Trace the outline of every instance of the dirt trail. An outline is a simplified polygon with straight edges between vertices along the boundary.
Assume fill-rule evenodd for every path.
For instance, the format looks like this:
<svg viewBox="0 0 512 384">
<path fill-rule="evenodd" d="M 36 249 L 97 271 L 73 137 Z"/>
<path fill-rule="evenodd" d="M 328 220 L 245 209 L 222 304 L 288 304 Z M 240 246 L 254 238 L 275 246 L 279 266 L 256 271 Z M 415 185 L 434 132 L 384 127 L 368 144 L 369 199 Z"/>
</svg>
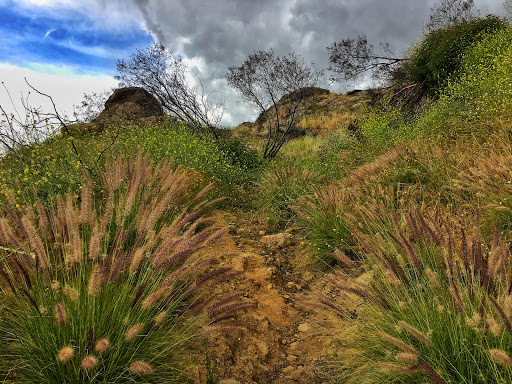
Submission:
<svg viewBox="0 0 512 384">
<path fill-rule="evenodd" d="M 248 311 L 241 319 L 245 325 L 245 330 L 232 332 L 227 335 L 215 335 L 210 338 L 208 348 L 215 374 L 226 384 L 293 384 L 317 384 L 329 383 L 325 368 L 326 363 L 335 353 L 335 340 L 325 335 L 341 326 L 341 320 L 331 311 L 322 308 L 313 310 L 303 303 L 311 300 L 311 291 L 325 282 L 323 273 L 315 270 L 310 264 L 312 260 L 305 254 L 302 235 L 298 229 L 289 229 L 282 233 L 268 234 L 262 225 L 222 211 L 216 213 L 220 224 L 231 227 L 230 234 L 207 251 L 218 254 L 224 263 L 245 272 L 235 285 L 238 290 L 245 292 L 247 299 L 257 301 L 258 307 Z M 196 367 L 193 374 L 198 383 L 206 383 L 204 364 Z"/>
</svg>

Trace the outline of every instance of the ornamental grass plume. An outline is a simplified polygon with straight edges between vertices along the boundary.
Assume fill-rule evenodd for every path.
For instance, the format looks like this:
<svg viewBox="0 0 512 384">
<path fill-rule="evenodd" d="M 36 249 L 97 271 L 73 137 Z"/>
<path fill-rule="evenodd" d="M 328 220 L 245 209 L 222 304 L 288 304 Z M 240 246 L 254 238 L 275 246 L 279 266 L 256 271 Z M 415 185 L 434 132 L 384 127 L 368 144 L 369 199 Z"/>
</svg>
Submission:
<svg viewBox="0 0 512 384">
<path fill-rule="evenodd" d="M 130 372 L 135 373 L 149 374 L 153 372 L 151 365 L 146 362 L 142 361 L 135 361 L 130 364 L 130 369 L 129 367 Z"/>
<path fill-rule="evenodd" d="M 489 352 L 491 356 L 492 359 L 498 363 L 505 366 L 510 366 L 512 362 L 512 361 L 506 352 L 502 350 L 496 349 L 490 349 Z"/>
<path fill-rule="evenodd" d="M 97 363 L 97 359 L 93 356 L 88 355 L 83 358 L 81 362 L 81 368 L 86 370 L 91 369 L 95 367 Z"/>
<path fill-rule="evenodd" d="M 395 204 L 379 204 L 387 199 L 379 197 L 379 193 L 386 193 L 383 189 L 372 193 L 366 204 L 358 202 L 350 207 L 352 217 L 347 220 L 359 247 L 359 257 L 367 272 L 364 279 L 360 278 L 357 269 L 346 267 L 331 278 L 330 288 L 349 295 L 340 294 L 334 299 L 325 297 L 327 308 L 341 308 L 335 312 L 342 315 L 358 329 L 356 335 L 342 336 L 342 342 L 354 350 L 354 356 L 345 360 L 342 381 L 348 383 L 411 382 L 425 378 L 436 384 L 469 381 L 475 377 L 481 377 L 488 382 L 512 382 L 512 371 L 502 368 L 510 365 L 508 346 L 512 345 L 511 302 L 509 289 L 512 281 L 508 271 L 511 265 L 510 250 L 504 247 L 505 241 L 496 231 L 485 239 L 479 231 L 478 215 L 473 218 L 477 223 L 463 222 L 442 205 L 435 209 L 403 198 Z M 369 360 L 375 362 L 373 374 L 359 368 L 367 365 Z M 357 317 L 353 316 L 354 300 L 357 304 Z M 489 355 L 482 354 L 482 350 L 489 350 Z"/>
<path fill-rule="evenodd" d="M 172 382 L 182 371 L 179 350 L 210 323 L 220 327 L 241 326 L 236 316 L 240 311 L 253 307 L 255 303 L 243 302 L 242 296 L 231 292 L 219 294 L 222 282 L 236 277 L 241 272 L 220 265 L 216 256 L 203 255 L 198 252 L 225 235 L 227 229 L 210 225 L 213 220 L 204 216 L 215 200 L 208 200 L 213 185 L 203 186 L 197 182 L 197 174 L 184 171 L 168 160 L 154 166 L 139 152 L 126 161 L 119 158 L 107 161 L 106 169 L 98 172 L 103 195 L 89 184 L 83 187 L 79 202 L 70 194 L 56 199 L 56 208 L 45 208 L 41 205 L 13 208 L 8 207 L 4 215 L 0 215 L 0 287 L 5 299 L 0 307 L 0 356 L 7 361 L 12 373 L 27 383 L 88 382 L 92 371 L 97 382 L 113 382 L 122 376 L 132 383 L 146 382 L 141 373 L 153 373 Z M 54 310 L 53 316 L 44 315 L 45 308 Z M 55 364 L 55 356 L 67 364 Z M 47 227 L 38 231 L 39 224 Z M 14 323 L 17 332 L 11 332 Z"/>
<path fill-rule="evenodd" d="M 74 350 L 72 347 L 68 346 L 66 346 L 59 350 L 58 355 L 58 359 L 62 362 L 66 362 L 71 359 L 74 355 Z"/>
<path fill-rule="evenodd" d="M 104 351 L 108 348 L 110 344 L 108 340 L 109 339 L 103 338 L 97 341 L 95 345 L 95 350 L 99 353 L 105 352 Z"/>
</svg>

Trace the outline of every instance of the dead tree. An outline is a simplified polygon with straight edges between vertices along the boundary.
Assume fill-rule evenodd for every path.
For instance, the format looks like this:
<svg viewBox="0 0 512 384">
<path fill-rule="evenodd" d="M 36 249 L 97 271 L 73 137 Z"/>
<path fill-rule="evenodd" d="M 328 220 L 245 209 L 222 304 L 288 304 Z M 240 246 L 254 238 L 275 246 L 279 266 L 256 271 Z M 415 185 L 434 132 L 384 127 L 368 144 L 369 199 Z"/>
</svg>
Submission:
<svg viewBox="0 0 512 384">
<path fill-rule="evenodd" d="M 132 54 L 129 61 L 117 60 L 117 69 L 118 75 L 114 77 L 121 87 L 135 86 L 144 88 L 157 98 L 166 112 L 193 127 L 200 133 L 208 131 L 217 137 L 215 126 L 220 123 L 224 109 L 222 101 L 213 101 L 211 95 L 207 95 L 188 85 L 186 79 L 187 68 L 182 57 L 169 51 L 161 44 L 154 43 L 149 49 L 137 49 L 136 53 Z"/>
<path fill-rule="evenodd" d="M 258 51 L 249 55 L 242 65 L 230 67 L 226 76 L 228 84 L 240 93 L 243 99 L 259 111 L 265 115 L 268 128 L 267 138 L 263 154 L 263 158 L 271 160 L 276 155 L 288 137 L 293 133 L 295 124 L 302 104 L 305 98 L 310 95 L 311 87 L 315 87 L 323 76 L 323 72 L 315 69 L 313 64 L 307 65 L 301 57 L 293 52 L 281 57 L 275 55 L 273 51 Z"/>
<path fill-rule="evenodd" d="M 396 57 L 391 51 L 388 44 L 380 44 L 382 54 L 376 53 L 373 45 L 368 43 L 367 36 L 363 35 L 356 38 L 350 38 L 342 39 L 338 42 L 334 42 L 331 46 L 327 47 L 330 65 L 328 69 L 334 73 L 330 78 L 331 81 L 343 81 L 355 79 L 366 73 L 370 72 L 374 78 L 381 78 L 390 74 L 398 68 L 407 59 Z"/>
<path fill-rule="evenodd" d="M 431 13 L 428 21 L 424 28 L 429 32 L 448 26 L 471 20 L 478 16 L 478 12 L 474 10 L 474 0 L 440 0 L 435 6 L 431 8 Z"/>
</svg>

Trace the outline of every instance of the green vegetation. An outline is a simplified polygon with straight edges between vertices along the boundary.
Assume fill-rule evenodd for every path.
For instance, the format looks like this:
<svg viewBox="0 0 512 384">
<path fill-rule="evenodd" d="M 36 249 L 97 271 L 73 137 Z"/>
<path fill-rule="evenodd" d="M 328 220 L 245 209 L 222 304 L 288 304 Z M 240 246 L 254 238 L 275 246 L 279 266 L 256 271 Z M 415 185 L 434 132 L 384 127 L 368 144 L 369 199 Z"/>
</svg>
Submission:
<svg viewBox="0 0 512 384">
<path fill-rule="evenodd" d="M 467 49 L 477 42 L 482 40 L 485 34 L 507 29 L 508 23 L 504 20 L 495 16 L 489 16 L 485 18 L 466 21 L 432 31 L 413 49 L 410 55 L 410 60 L 406 65 L 407 71 L 412 81 L 422 84 L 431 97 L 437 97 L 439 93 L 447 84 L 451 77 L 457 76 L 462 66 L 461 59 Z"/>
<path fill-rule="evenodd" d="M 375 106 L 366 106 L 357 118 L 357 129 L 344 125 L 347 114 L 337 111 L 326 118 L 330 128 L 316 134 L 311 133 L 285 143 L 271 162 L 264 162 L 256 150 L 227 131 L 220 140 L 194 134 L 188 127 L 171 119 L 138 127 L 114 127 L 98 133 L 60 134 L 30 148 L 8 153 L 0 160 L 0 181 L 4 206 L 0 220 L 1 284 L 3 297 L 0 303 L 1 369 L 15 367 L 3 375 L 17 382 L 102 382 L 181 382 L 179 350 L 199 328 L 210 322 L 236 319 L 235 312 L 253 305 L 237 301 L 239 296 L 210 289 L 233 271 L 213 268 L 216 261 L 196 252 L 225 233 L 225 229 L 210 227 L 203 215 L 225 195 L 222 208 L 264 221 L 272 232 L 292 227 L 302 229 L 309 254 L 327 264 L 339 263 L 340 271 L 329 274 L 329 308 L 355 326 L 353 335 L 339 331 L 340 345 L 353 353 L 336 368 L 333 383 L 512 383 L 512 313 L 510 240 L 512 233 L 512 31 L 506 22 L 494 16 L 462 23 L 429 33 L 412 51 L 411 75 L 429 88 L 431 95 L 414 113 L 384 101 Z M 300 122 L 308 129 L 324 121 L 315 114 Z M 207 381 L 218 381 L 206 351 Z M 245 139 L 264 147 L 264 140 L 247 130 Z M 78 157 L 71 148 L 70 141 L 79 149 Z M 15 322 L 17 333 L 8 331 Z"/>
<path fill-rule="evenodd" d="M 216 263 L 215 257 L 198 256 L 197 252 L 225 233 L 224 228 L 206 227 L 203 212 L 212 184 L 195 193 L 191 189 L 198 174 L 173 169 L 173 162 L 163 161 L 154 167 L 139 152 L 124 163 L 121 158 L 107 163 L 105 172 L 100 172 L 103 192 L 94 197 L 91 184 L 84 185 L 79 204 L 71 193 L 57 199 L 57 209 L 45 209 L 37 198 L 36 209 L 29 206 L 10 209 L 2 220 L 2 266 L 0 270 L 2 289 L 2 301 L 0 327 L 2 340 L 0 355 L 9 368 L 1 375 L 21 382 L 42 383 L 68 383 L 181 382 L 179 350 L 200 327 L 227 314 L 224 307 L 215 307 L 217 303 L 236 303 L 237 296 L 218 297 L 211 288 L 229 273 L 229 269 L 211 269 Z M 16 198 L 7 190 L 8 200 Z M 236 313 L 236 306 L 229 308 L 230 313 Z"/>
</svg>

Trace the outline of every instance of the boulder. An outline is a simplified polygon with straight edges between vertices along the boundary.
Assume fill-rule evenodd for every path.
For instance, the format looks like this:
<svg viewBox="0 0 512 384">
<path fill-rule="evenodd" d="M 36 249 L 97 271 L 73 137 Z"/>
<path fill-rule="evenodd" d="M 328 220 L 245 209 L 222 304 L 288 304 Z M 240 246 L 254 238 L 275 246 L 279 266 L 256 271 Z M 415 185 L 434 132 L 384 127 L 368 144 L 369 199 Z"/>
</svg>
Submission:
<svg viewBox="0 0 512 384">
<path fill-rule="evenodd" d="M 138 120 L 151 118 L 155 118 L 163 116 L 163 110 L 158 100 L 145 89 L 138 87 L 117 88 L 105 103 L 105 109 L 91 122 L 97 124 L 105 124 L 108 122 L 114 122 L 118 120 Z"/>
<path fill-rule="evenodd" d="M 138 87 L 128 87 L 124 88 L 117 88 L 105 103 L 105 108 L 98 116 L 89 123 L 83 124 L 75 124 L 69 127 L 73 129 L 77 128 L 81 131 L 95 131 L 99 132 L 105 129 L 108 125 L 114 124 L 119 121 L 130 121 L 145 124 L 156 121 L 164 115 L 162 107 L 157 99 L 145 89 Z"/>
</svg>

